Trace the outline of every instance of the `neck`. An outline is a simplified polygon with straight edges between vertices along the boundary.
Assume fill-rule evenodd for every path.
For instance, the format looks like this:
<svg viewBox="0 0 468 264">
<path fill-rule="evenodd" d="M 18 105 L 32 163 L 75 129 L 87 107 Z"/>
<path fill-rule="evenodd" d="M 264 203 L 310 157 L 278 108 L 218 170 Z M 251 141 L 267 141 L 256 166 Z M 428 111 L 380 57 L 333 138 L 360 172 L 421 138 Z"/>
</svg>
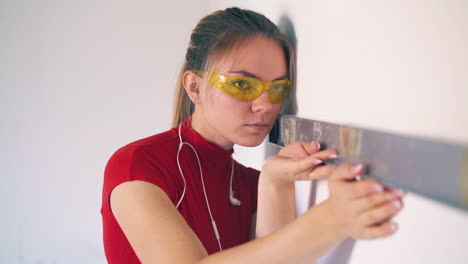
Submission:
<svg viewBox="0 0 468 264">
<path fill-rule="evenodd" d="M 211 143 L 213 143 L 221 147 L 227 151 L 232 150 L 234 144 L 225 138 L 222 134 L 209 124 L 202 114 L 201 114 L 195 110 L 192 116 L 191 125 L 193 130 L 200 134 L 204 139 Z"/>
</svg>

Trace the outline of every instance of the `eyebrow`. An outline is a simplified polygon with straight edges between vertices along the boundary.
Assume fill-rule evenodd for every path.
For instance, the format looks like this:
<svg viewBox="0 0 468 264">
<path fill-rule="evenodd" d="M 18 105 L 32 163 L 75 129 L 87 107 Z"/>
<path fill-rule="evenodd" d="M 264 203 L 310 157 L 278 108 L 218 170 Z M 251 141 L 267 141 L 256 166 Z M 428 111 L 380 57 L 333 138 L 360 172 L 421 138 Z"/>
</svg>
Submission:
<svg viewBox="0 0 468 264">
<path fill-rule="evenodd" d="M 237 71 L 231 71 L 228 73 L 233 73 L 240 74 L 246 77 L 250 77 L 258 79 L 260 79 L 259 77 L 254 74 L 244 70 L 241 70 Z M 273 80 L 274 81 L 278 80 L 282 80 L 287 79 L 288 75 L 286 74 L 282 76 Z"/>
</svg>

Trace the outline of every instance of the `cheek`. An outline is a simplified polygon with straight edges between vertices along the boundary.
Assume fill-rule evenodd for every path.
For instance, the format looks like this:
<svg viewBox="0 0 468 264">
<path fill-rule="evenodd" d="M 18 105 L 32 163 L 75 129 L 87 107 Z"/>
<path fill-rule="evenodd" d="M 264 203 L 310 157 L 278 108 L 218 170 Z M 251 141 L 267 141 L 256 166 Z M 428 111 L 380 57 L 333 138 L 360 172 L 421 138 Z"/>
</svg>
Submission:
<svg viewBox="0 0 468 264">
<path fill-rule="evenodd" d="M 226 109 L 224 110 L 231 113 L 231 114 L 236 116 L 240 116 L 244 115 L 249 112 L 250 107 L 250 103 L 248 102 L 243 102 L 236 99 L 228 95 L 224 94 L 223 94 L 221 99 L 218 101 L 220 106 Z"/>
<path fill-rule="evenodd" d="M 281 111 L 283 104 L 284 103 L 279 103 L 277 104 L 273 104 L 272 111 L 276 117 L 277 116 L 278 116 Z"/>
<path fill-rule="evenodd" d="M 235 121 L 240 119 L 248 112 L 249 108 L 249 104 L 237 100 L 223 92 L 215 88 L 207 97 L 208 107 L 205 109 L 209 112 L 207 114 L 214 116 L 222 123 L 234 125 Z"/>
</svg>

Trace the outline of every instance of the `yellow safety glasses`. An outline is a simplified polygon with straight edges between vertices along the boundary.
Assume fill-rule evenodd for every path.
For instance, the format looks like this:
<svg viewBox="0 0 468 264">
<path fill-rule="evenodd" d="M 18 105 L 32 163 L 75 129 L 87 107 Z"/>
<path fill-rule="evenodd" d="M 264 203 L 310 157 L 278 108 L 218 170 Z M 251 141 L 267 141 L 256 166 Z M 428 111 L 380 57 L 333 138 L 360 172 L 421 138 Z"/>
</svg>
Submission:
<svg viewBox="0 0 468 264">
<path fill-rule="evenodd" d="M 290 80 L 278 80 L 270 82 L 261 80 L 256 78 L 240 76 L 236 76 L 214 73 L 207 73 L 200 71 L 193 71 L 201 76 L 206 74 L 210 84 L 220 89 L 237 100 L 250 102 L 255 100 L 261 95 L 263 91 L 267 91 L 268 97 L 271 103 L 281 103 L 286 97 L 290 89 Z"/>
</svg>

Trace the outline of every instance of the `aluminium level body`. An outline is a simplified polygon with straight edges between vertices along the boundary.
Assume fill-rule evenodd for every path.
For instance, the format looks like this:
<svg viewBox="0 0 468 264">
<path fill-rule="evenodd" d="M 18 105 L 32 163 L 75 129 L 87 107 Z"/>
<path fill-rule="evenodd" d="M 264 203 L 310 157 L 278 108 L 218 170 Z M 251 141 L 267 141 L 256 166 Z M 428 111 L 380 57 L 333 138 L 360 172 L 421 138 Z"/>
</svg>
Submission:
<svg viewBox="0 0 468 264">
<path fill-rule="evenodd" d="M 324 148 L 335 149 L 339 152 L 339 159 L 326 162 L 337 165 L 343 162 L 362 163 L 366 165 L 365 177 L 373 177 L 388 186 L 401 188 L 430 198 L 463 210 L 468 211 L 468 146 L 464 145 L 395 134 L 343 125 L 301 118 L 294 116 L 283 115 L 278 118 L 277 122 L 270 135 L 270 142 L 282 146 L 295 141 L 318 141 Z"/>
</svg>

